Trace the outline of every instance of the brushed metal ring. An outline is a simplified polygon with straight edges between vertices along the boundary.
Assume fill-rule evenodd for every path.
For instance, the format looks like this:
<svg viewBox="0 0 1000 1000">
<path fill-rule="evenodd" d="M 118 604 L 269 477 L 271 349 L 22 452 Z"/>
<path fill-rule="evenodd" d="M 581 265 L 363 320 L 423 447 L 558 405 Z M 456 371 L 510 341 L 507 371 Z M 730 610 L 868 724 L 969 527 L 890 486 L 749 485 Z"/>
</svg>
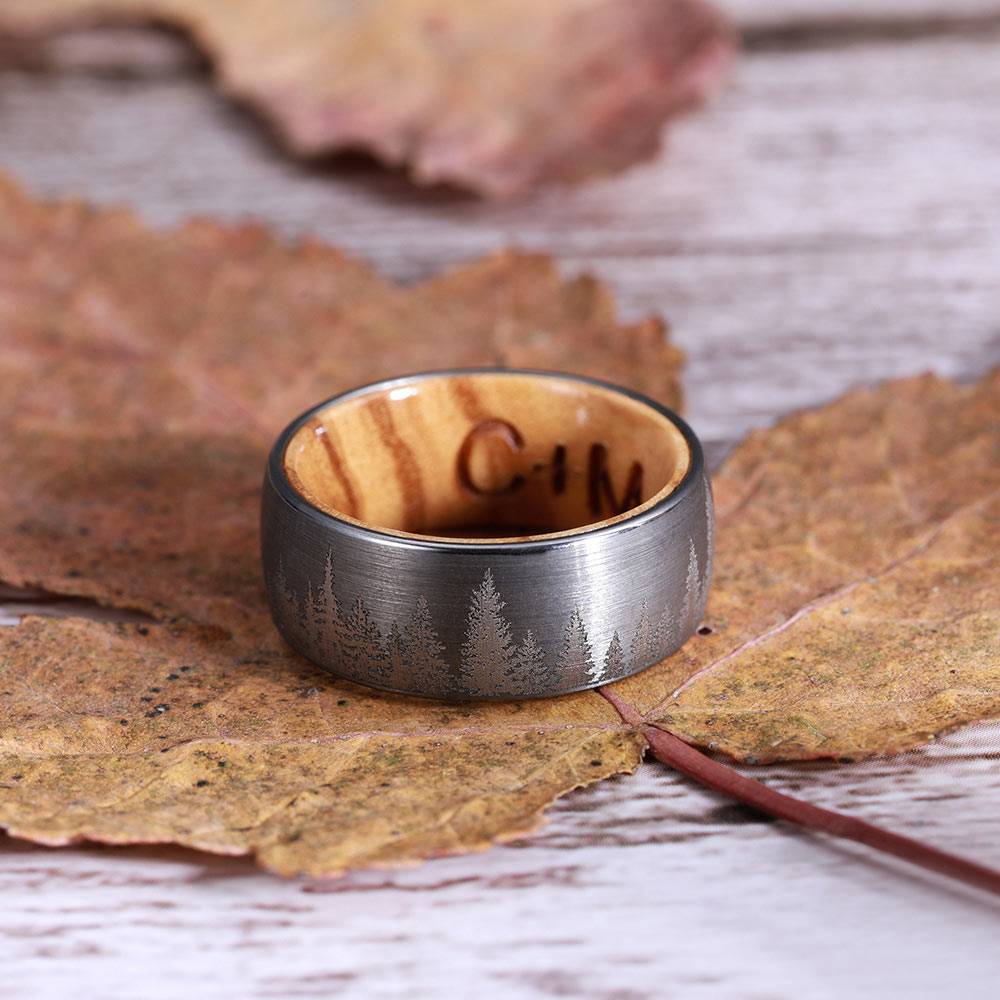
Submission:
<svg viewBox="0 0 1000 1000">
<path fill-rule="evenodd" d="M 504 699 L 552 696 L 599 686 L 643 670 L 678 649 L 696 629 L 704 612 L 712 566 L 714 508 L 700 444 L 689 426 L 672 411 L 630 390 L 588 378 L 543 371 L 472 369 L 423 373 L 374 383 L 324 401 L 296 418 L 278 437 L 269 457 L 262 497 L 262 560 L 269 604 L 278 630 L 293 648 L 332 673 L 375 688 L 447 699 Z"/>
</svg>

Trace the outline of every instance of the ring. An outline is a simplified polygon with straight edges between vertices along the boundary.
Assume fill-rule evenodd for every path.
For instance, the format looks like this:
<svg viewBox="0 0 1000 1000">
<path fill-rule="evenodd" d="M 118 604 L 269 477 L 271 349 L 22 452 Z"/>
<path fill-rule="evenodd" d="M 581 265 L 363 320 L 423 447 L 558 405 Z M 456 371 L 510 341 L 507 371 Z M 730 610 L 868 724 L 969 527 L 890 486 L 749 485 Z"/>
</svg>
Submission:
<svg viewBox="0 0 1000 1000">
<path fill-rule="evenodd" d="M 476 369 L 426 373 L 379 382 L 327 400 L 304 413 L 285 429 L 271 450 L 263 490 L 261 533 L 265 582 L 273 620 L 288 643 L 319 666 L 351 681 L 395 692 L 451 699 L 511 699 L 558 695 L 602 685 L 645 669 L 678 649 L 698 626 L 704 612 L 712 566 L 713 504 L 700 444 L 686 423 L 669 410 L 634 392 L 589 378 L 539 371 Z"/>
</svg>

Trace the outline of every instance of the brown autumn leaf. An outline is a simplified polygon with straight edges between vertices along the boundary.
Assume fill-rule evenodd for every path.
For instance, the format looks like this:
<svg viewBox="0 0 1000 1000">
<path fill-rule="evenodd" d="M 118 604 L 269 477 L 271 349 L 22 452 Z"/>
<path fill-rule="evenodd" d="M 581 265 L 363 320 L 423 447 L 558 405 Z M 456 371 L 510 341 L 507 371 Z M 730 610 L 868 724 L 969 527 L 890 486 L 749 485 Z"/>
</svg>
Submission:
<svg viewBox="0 0 1000 1000">
<path fill-rule="evenodd" d="M 393 370 L 447 362 L 443 345 L 460 334 L 455 361 L 483 360 L 495 345 L 537 340 L 535 361 L 563 365 L 579 339 L 591 364 L 642 375 L 641 386 L 663 397 L 675 392 L 676 360 L 655 324 L 619 329 L 605 293 L 591 281 L 561 282 L 548 261 L 507 255 L 403 292 L 327 247 L 286 247 L 259 228 L 230 229 L 207 221 L 162 234 L 148 232 L 128 213 L 39 205 L 7 184 L 0 186 L 0 400 L 3 479 L 0 579 L 147 610 L 157 621 L 144 625 L 33 617 L 0 632 L 0 820 L 12 834 L 55 845 L 85 838 L 113 843 L 169 841 L 218 852 L 252 853 L 274 871 L 322 874 L 479 848 L 534 828 L 546 803 L 569 789 L 637 765 L 644 748 L 643 723 L 656 719 L 690 738 L 756 757 L 861 754 L 918 743 L 937 731 L 998 711 L 995 602 L 987 590 L 988 554 L 995 553 L 1000 374 L 971 389 L 932 379 L 909 380 L 862 393 L 749 438 L 716 479 L 722 516 L 709 636 L 695 636 L 676 657 L 610 690 L 528 703 L 454 705 L 377 693 L 321 673 L 282 644 L 267 616 L 257 562 L 257 504 L 264 454 L 274 432 L 301 407 L 346 385 Z M 818 694 L 789 689 L 788 673 L 823 683 Z M 873 669 L 880 629 L 895 638 Z M 904 708 L 910 714 L 890 732 L 879 727 Z M 802 672 L 785 654 L 797 641 Z"/>
<path fill-rule="evenodd" d="M 998 369 L 971 388 L 926 375 L 856 392 L 820 410 L 801 414 L 748 438 L 713 480 L 719 517 L 713 589 L 702 636 L 649 673 L 616 686 L 616 694 L 645 718 L 689 742 L 753 762 L 816 757 L 856 758 L 907 749 L 970 721 L 1000 715 L 1000 373 Z"/>
<path fill-rule="evenodd" d="M 542 807 L 569 787 L 634 766 L 643 742 L 604 700 L 590 693 L 554 702 L 473 707 L 399 698 L 340 682 L 294 654 L 276 635 L 264 604 L 257 540 L 260 485 L 269 444 L 287 421 L 314 401 L 370 379 L 428 367 L 484 363 L 545 364 L 617 377 L 677 405 L 679 355 L 656 320 L 622 327 L 605 290 L 590 278 L 562 280 L 550 259 L 512 254 L 486 259 L 416 288 L 398 290 L 358 263 L 321 244 L 287 247 L 259 227 L 230 228 L 204 221 L 164 234 L 151 233 L 127 212 L 38 203 L 0 179 L 0 454 L 5 473 L 0 491 L 0 579 L 150 612 L 158 621 L 148 625 L 34 618 L 0 632 L 0 820 L 11 833 L 54 844 L 81 838 L 118 842 L 170 840 L 215 851 L 256 853 L 275 870 L 329 873 L 353 865 L 472 849 L 535 827 Z"/>
<path fill-rule="evenodd" d="M 222 89 L 260 108 L 295 154 L 313 155 L 339 149 L 364 148 L 389 164 L 405 163 L 420 183 L 450 181 L 493 196 L 518 194 L 548 180 L 573 180 L 622 168 L 654 154 L 664 121 L 703 99 L 721 84 L 733 48 L 722 17 L 701 0 L 508 0 L 480 4 L 456 0 L 383 0 L 378 4 L 324 0 L 212 0 L 6 0 L 0 7 L 0 31 L 26 38 L 82 23 L 153 19 L 183 28 L 212 56 Z"/>
</svg>

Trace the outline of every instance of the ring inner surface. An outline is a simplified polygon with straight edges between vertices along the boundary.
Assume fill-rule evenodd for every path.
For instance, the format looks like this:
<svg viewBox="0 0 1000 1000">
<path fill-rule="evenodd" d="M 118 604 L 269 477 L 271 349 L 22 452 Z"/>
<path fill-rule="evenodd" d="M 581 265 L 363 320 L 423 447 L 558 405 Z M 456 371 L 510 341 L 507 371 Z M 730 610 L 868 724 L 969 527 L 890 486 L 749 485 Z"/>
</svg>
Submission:
<svg viewBox="0 0 1000 1000">
<path fill-rule="evenodd" d="M 603 387 L 553 376 L 493 373 L 463 373 L 420 378 L 377 389 L 330 405 L 297 429 L 284 453 L 284 471 L 291 485 L 306 501 L 334 516 L 394 534 L 467 541 L 516 541 L 572 533 L 628 517 L 657 503 L 676 488 L 689 468 L 691 456 L 684 436 L 667 417 L 644 403 Z"/>
</svg>

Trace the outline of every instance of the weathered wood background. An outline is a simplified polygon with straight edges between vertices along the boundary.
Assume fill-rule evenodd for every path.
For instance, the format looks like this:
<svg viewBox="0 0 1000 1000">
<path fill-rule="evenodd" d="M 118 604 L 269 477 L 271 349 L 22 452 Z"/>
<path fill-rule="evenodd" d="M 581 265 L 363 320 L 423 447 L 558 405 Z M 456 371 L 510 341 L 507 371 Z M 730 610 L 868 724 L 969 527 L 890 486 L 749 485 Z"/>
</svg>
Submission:
<svg viewBox="0 0 1000 1000">
<path fill-rule="evenodd" d="M 624 314 L 664 313 L 688 356 L 688 415 L 717 455 L 747 430 L 863 383 L 926 370 L 969 378 L 1000 362 L 1000 2 L 728 0 L 745 33 L 745 52 L 726 95 L 673 130 L 664 156 L 617 178 L 498 207 L 447 191 L 418 192 L 401 176 L 352 159 L 305 167 L 288 161 L 257 121 L 212 92 L 201 61 L 178 38 L 135 31 L 73 35 L 29 62 L 0 48 L 0 166 L 41 192 L 129 204 L 160 225 L 198 214 L 267 220 L 293 236 L 316 232 L 406 282 L 508 243 L 553 252 L 569 270 L 592 269 L 616 289 Z M 0 842 L 0 997 L 482 997 L 687 998 L 996 997 L 1000 978 L 1000 903 L 876 856 L 761 820 L 651 762 L 637 774 L 574 793 L 553 806 L 547 828 L 529 839 L 481 855 L 435 861 L 405 872 L 360 873 L 330 884 L 279 880 L 242 861 L 169 848 L 49 850 L 10 840 Z M 782 788 L 1000 867 L 1000 723 L 971 728 L 918 752 L 856 765 L 815 764 L 754 769 L 754 774 Z"/>
</svg>

